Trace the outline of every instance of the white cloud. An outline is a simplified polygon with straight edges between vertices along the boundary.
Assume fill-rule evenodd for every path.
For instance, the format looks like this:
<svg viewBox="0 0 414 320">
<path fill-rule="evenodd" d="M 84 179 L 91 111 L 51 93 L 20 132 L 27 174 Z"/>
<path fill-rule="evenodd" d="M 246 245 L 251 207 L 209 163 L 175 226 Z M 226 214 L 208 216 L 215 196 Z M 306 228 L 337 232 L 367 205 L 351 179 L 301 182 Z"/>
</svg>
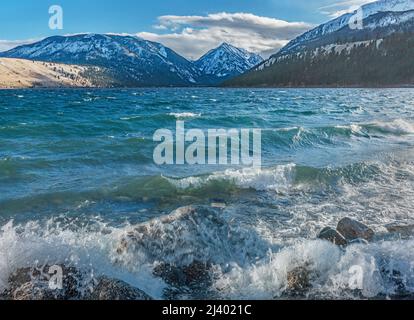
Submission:
<svg viewBox="0 0 414 320">
<path fill-rule="evenodd" d="M 35 39 L 30 39 L 26 40 L 0 40 L 0 52 L 6 51 L 16 47 L 19 46 L 36 42 L 37 41 L 39 41 Z"/>
<path fill-rule="evenodd" d="M 304 22 L 289 22 L 272 18 L 258 16 L 247 13 L 229 13 L 224 12 L 211 14 L 204 16 L 181 16 L 169 15 L 158 17 L 158 23 L 154 28 L 158 30 L 158 33 L 152 32 L 143 32 L 136 34 L 145 39 L 160 42 L 181 54 L 191 59 L 196 59 L 208 51 L 224 42 L 226 42 L 253 52 L 259 53 L 266 57 L 274 53 L 286 44 L 290 40 L 308 30 L 313 26 Z"/>
<path fill-rule="evenodd" d="M 329 17 L 336 18 L 343 15 L 344 14 L 355 11 L 356 10 L 363 5 L 369 3 L 377 1 L 378 0 L 347 0 L 345 1 L 337 2 L 330 5 L 326 6 L 320 8 L 321 12 L 329 16 Z"/>
</svg>

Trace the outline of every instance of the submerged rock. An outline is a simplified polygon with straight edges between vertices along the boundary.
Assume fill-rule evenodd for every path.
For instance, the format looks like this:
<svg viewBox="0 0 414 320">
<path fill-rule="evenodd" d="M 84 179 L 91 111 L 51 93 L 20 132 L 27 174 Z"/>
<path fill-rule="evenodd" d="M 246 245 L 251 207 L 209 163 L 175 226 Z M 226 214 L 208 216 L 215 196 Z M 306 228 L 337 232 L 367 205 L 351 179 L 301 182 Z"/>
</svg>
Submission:
<svg viewBox="0 0 414 320">
<path fill-rule="evenodd" d="M 414 225 L 404 224 L 400 224 L 395 223 L 387 225 L 385 227 L 389 233 L 399 234 L 401 236 L 405 237 L 409 237 L 414 235 Z"/>
<path fill-rule="evenodd" d="M 121 261 L 124 256 L 136 255 L 140 257 L 145 256 L 146 261 L 153 263 L 163 263 L 180 267 L 185 267 L 196 261 L 206 264 L 211 263 L 215 264 L 226 263 L 230 258 L 237 262 L 244 263 L 248 259 L 252 260 L 266 253 L 267 247 L 264 240 L 255 233 L 239 227 L 236 223 L 228 222 L 225 218 L 223 211 L 207 206 L 186 206 L 178 209 L 169 214 L 132 227 L 121 238 L 116 250 Z M 254 250 L 248 250 L 254 245 Z"/>
<path fill-rule="evenodd" d="M 288 272 L 287 277 L 287 289 L 288 293 L 298 295 L 296 294 L 301 294 L 311 288 L 310 270 L 306 267 L 298 267 Z"/>
<path fill-rule="evenodd" d="M 152 298 L 140 290 L 131 286 L 126 283 L 119 280 L 102 277 L 92 280 L 86 280 L 80 271 L 75 268 L 60 265 L 62 272 L 62 288 L 54 288 L 51 284 L 53 274 L 49 274 L 50 266 L 45 266 L 38 268 L 25 268 L 19 269 L 9 277 L 7 290 L 0 294 L 0 300 L 151 300 Z"/>
<path fill-rule="evenodd" d="M 348 218 L 344 218 L 339 222 L 337 227 L 337 231 L 345 237 L 349 241 L 359 239 L 363 239 L 368 241 L 372 240 L 375 234 L 373 230 L 367 226 L 355 220 Z"/>
<path fill-rule="evenodd" d="M 51 286 L 51 278 L 54 274 L 49 273 L 51 270 L 49 266 L 44 266 L 40 268 L 23 268 L 16 271 L 9 277 L 8 284 L 8 288 L 5 292 L 1 294 L 1 298 L 8 300 L 66 300 L 79 299 L 81 298 L 81 294 L 79 290 L 81 279 L 81 275 L 79 271 L 74 268 L 70 268 L 63 266 L 58 266 L 62 271 L 62 289 L 54 289 Z"/>
<path fill-rule="evenodd" d="M 140 301 L 145 300 L 152 300 L 152 298 L 144 292 L 138 289 L 133 287 L 122 281 L 105 277 L 99 277 L 97 283 L 98 283 L 94 288 L 91 294 L 86 297 L 86 300 L 123 300 L 121 301 L 130 300 Z"/>
<path fill-rule="evenodd" d="M 340 246 L 344 246 L 348 243 L 344 236 L 334 229 L 329 227 L 328 227 L 326 228 L 325 228 L 319 233 L 318 238 L 320 239 L 329 241 L 335 244 Z"/>
<path fill-rule="evenodd" d="M 179 267 L 168 264 L 163 263 L 154 268 L 154 275 L 160 277 L 167 283 L 173 286 L 180 287 L 184 286 L 189 287 L 205 286 L 211 285 L 212 278 L 211 273 L 211 266 L 207 264 L 197 261 L 195 261 L 189 265 Z"/>
</svg>

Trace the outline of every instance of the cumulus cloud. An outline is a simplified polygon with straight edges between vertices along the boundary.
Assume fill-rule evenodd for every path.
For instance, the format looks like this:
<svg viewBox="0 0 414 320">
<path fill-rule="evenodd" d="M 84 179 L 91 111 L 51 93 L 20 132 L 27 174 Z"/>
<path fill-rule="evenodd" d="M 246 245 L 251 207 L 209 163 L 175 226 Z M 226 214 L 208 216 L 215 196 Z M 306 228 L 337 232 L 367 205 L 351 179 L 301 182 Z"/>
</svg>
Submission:
<svg viewBox="0 0 414 320">
<path fill-rule="evenodd" d="M 304 22 L 289 22 L 272 18 L 258 16 L 248 13 L 229 13 L 223 12 L 199 16 L 184 16 L 168 15 L 158 17 L 158 23 L 154 28 L 158 32 L 142 32 L 137 34 L 138 36 L 148 40 L 160 42 L 181 54 L 191 59 L 197 59 L 208 51 L 224 42 L 240 47 L 252 52 L 258 53 L 266 57 L 276 52 L 290 40 L 313 27 L 312 25 Z"/>
<path fill-rule="evenodd" d="M 336 18 L 343 15 L 344 14 L 355 11 L 356 10 L 363 5 L 369 3 L 377 1 L 378 0 L 347 0 L 345 1 L 337 2 L 330 5 L 326 6 L 320 8 L 321 12 L 329 16 L 329 17 Z"/>
<path fill-rule="evenodd" d="M 16 47 L 19 46 L 36 42 L 38 40 L 32 39 L 28 39 L 30 40 L 0 40 L 0 52 L 6 51 Z"/>
</svg>

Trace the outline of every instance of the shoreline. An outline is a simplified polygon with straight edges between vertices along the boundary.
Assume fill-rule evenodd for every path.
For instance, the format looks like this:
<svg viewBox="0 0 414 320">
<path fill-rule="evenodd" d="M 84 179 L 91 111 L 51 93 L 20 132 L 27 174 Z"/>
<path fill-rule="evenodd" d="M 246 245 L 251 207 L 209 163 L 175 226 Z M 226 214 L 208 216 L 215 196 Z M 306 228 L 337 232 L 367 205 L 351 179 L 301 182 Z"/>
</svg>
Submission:
<svg viewBox="0 0 414 320">
<path fill-rule="evenodd" d="M 311 86 L 264 86 L 242 87 L 231 87 L 209 86 L 187 86 L 153 86 L 131 87 L 86 87 L 68 86 L 34 87 L 0 87 L 0 91 L 13 90 L 54 90 L 69 89 L 92 90 L 118 90 L 151 89 L 270 89 L 268 90 L 277 89 L 345 89 L 414 89 L 414 84 L 409 85 L 400 85 L 378 86 L 317 86 L 319 85 Z"/>
</svg>

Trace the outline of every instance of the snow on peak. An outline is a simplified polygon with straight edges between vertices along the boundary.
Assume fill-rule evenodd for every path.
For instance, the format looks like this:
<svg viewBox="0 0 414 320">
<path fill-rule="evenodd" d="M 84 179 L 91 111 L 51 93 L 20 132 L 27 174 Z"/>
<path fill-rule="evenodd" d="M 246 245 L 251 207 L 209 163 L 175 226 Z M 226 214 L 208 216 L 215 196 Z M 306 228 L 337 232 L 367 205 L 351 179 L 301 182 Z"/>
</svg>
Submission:
<svg viewBox="0 0 414 320">
<path fill-rule="evenodd" d="M 292 41 L 284 48 L 279 52 L 282 54 L 288 53 L 297 48 L 304 43 L 321 37 L 339 30 L 348 25 L 353 18 L 356 12 L 350 12 L 317 27 L 305 33 Z M 380 1 L 371 2 L 361 6 L 358 10 L 364 20 L 365 19 L 381 12 L 404 12 L 414 10 L 414 0 L 378 0 Z"/>
<path fill-rule="evenodd" d="M 209 75 L 213 75 L 222 78 L 241 74 L 257 65 L 264 60 L 262 57 L 256 54 L 240 48 L 238 48 L 227 43 L 223 43 L 218 47 L 211 50 L 197 61 L 195 63 L 196 67 L 203 73 Z"/>
</svg>

